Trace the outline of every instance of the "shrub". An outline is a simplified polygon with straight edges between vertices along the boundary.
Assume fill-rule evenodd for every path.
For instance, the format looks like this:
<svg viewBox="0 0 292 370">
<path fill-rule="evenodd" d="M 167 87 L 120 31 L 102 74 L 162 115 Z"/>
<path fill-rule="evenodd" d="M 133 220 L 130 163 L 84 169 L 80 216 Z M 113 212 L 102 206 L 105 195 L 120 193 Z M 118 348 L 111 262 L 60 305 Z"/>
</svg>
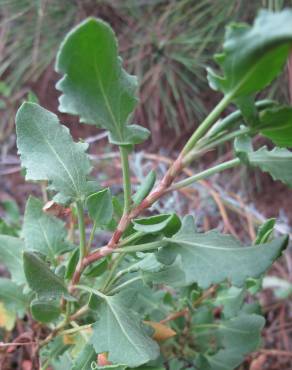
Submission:
<svg viewBox="0 0 292 370">
<path fill-rule="evenodd" d="M 154 170 L 150 172 L 133 195 L 132 190 L 128 157 L 134 146 L 147 139 L 149 131 L 128 121 L 137 104 L 136 92 L 137 80 L 123 69 L 114 32 L 105 22 L 92 18 L 85 21 L 70 32 L 63 42 L 57 56 L 56 71 L 63 76 L 56 87 L 62 92 L 59 111 L 78 115 L 82 124 L 90 124 L 107 130 L 110 143 L 119 147 L 123 173 L 123 205 L 107 188 L 103 188 L 90 177 L 91 166 L 84 142 L 74 142 L 67 128 L 61 125 L 55 115 L 34 103 L 24 103 L 19 109 L 16 119 L 17 145 L 27 180 L 46 182 L 54 197 L 45 205 L 33 196 L 27 200 L 21 238 L 9 235 L 0 235 L 0 255 L 11 274 L 11 281 L 2 277 L 0 295 L 4 312 L 20 316 L 29 315 L 40 324 L 34 340 L 39 348 L 42 368 L 67 369 L 175 369 L 196 368 L 206 370 L 233 369 L 243 361 L 245 355 L 258 348 L 264 320 L 256 303 L 246 303 L 245 298 L 254 286 L 260 286 L 262 276 L 288 245 L 288 236 L 273 237 L 274 219 L 261 226 L 254 244 L 244 247 L 234 238 L 215 230 L 205 233 L 197 230 L 194 220 L 189 214 L 182 219 L 177 214 L 156 214 L 145 218 L 142 213 L 163 196 L 221 171 L 241 165 L 255 166 L 290 186 L 292 182 L 291 152 L 287 149 L 292 143 L 292 109 L 272 101 L 255 101 L 255 94 L 271 83 L 283 69 L 292 43 L 292 10 L 276 13 L 262 11 L 253 25 L 233 24 L 228 27 L 222 53 L 215 57 L 220 72 L 208 69 L 208 77 L 211 87 L 223 93 L 223 97 L 192 135 L 163 178 L 157 181 Z M 234 141 L 234 158 L 187 178 L 178 180 L 186 166 L 225 141 Z M 264 147 L 255 150 L 251 138 L 261 135 L 271 140 L 276 146 L 272 151 Z M 112 236 L 105 246 L 92 248 L 99 230 L 112 230 Z M 232 103 L 240 109 L 222 120 L 219 115 Z M 55 214 L 67 214 L 70 218 L 70 234 L 65 224 Z M 75 245 L 74 222 L 79 228 L 79 248 Z M 90 220 L 92 227 L 87 237 L 85 226 Z"/>
</svg>

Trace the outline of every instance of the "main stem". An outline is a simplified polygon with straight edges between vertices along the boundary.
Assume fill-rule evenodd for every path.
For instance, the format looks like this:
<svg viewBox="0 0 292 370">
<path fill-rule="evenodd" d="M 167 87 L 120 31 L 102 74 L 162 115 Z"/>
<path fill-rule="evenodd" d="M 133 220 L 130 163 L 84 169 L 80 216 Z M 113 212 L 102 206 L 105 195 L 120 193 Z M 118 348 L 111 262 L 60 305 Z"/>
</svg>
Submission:
<svg viewBox="0 0 292 370">
<path fill-rule="evenodd" d="M 120 239 L 126 229 L 132 220 L 148 208 L 162 196 L 166 193 L 176 177 L 179 175 L 185 166 L 183 162 L 184 156 L 194 147 L 197 142 L 208 130 L 215 121 L 230 102 L 233 97 L 227 94 L 206 118 L 194 133 L 184 147 L 182 151 L 173 163 L 156 188 L 137 206 L 131 209 L 131 191 L 130 174 L 127 148 L 120 146 L 121 159 L 123 174 L 124 200 L 124 210 L 123 215 L 116 229 L 107 245 L 92 253 L 82 259 L 74 274 L 72 281 L 72 286 L 76 285 L 80 279 L 83 270 L 87 266 L 101 258 L 113 253 L 114 249 L 118 248 Z"/>
<path fill-rule="evenodd" d="M 122 146 L 120 146 L 121 161 L 122 167 L 123 177 L 123 181 L 124 201 L 124 214 L 126 214 L 129 212 L 131 203 L 131 185 L 130 172 L 128 156 L 128 149 Z"/>
</svg>

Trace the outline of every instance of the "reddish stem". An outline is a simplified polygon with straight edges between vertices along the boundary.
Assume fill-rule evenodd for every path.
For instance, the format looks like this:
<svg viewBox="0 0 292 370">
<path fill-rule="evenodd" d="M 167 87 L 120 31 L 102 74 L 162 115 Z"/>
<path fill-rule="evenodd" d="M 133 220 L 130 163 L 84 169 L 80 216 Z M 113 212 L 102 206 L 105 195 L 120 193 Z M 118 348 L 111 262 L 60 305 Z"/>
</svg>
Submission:
<svg viewBox="0 0 292 370">
<path fill-rule="evenodd" d="M 146 209 L 148 208 L 161 197 L 166 193 L 168 188 L 172 183 L 176 177 L 183 169 L 182 155 L 180 154 L 173 164 L 171 166 L 156 188 L 137 206 L 128 213 L 123 215 L 116 229 L 107 245 L 105 247 L 101 247 L 99 250 L 88 255 L 83 259 L 81 264 L 78 265 L 72 279 L 71 290 L 73 286 L 79 282 L 82 273 L 85 268 L 92 263 L 112 253 L 115 248 L 117 248 L 119 241 L 121 237 L 132 220 L 142 213 Z"/>
</svg>

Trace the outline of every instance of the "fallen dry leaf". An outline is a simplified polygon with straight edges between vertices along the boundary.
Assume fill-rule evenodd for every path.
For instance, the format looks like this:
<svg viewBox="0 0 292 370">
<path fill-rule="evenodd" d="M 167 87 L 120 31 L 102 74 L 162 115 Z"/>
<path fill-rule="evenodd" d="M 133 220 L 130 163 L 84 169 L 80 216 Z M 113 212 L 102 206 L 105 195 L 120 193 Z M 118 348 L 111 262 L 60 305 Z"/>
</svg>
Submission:
<svg viewBox="0 0 292 370">
<path fill-rule="evenodd" d="M 148 325 L 154 329 L 154 332 L 152 336 L 153 339 L 159 342 L 166 340 L 176 335 L 176 332 L 167 326 L 163 324 L 157 322 L 149 321 L 144 321 L 145 324 Z"/>
</svg>

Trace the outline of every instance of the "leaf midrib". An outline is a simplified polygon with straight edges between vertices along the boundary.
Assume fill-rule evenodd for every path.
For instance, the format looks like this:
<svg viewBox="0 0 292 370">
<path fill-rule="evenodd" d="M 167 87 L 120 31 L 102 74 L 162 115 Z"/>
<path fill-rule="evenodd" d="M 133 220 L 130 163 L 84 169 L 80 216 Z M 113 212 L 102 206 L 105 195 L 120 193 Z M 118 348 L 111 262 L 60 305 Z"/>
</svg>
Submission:
<svg viewBox="0 0 292 370">
<path fill-rule="evenodd" d="M 235 247 L 227 247 L 229 248 L 223 247 L 215 247 L 211 245 L 205 244 L 196 243 L 184 240 L 178 239 L 164 238 L 167 240 L 173 243 L 179 244 L 181 243 L 187 246 L 188 247 L 195 247 L 203 249 L 210 249 L 228 251 L 234 251 L 254 249 L 254 246 L 244 247 L 239 247 L 241 246 Z"/>
<path fill-rule="evenodd" d="M 45 136 L 39 128 L 37 124 L 35 124 L 36 130 L 37 131 L 39 132 L 45 142 L 51 150 L 56 157 L 59 162 L 64 169 L 68 176 L 76 192 L 76 195 L 80 194 L 79 193 L 78 189 L 70 172 L 67 168 L 65 164 L 62 160 L 58 153 L 55 149 L 53 145 L 49 142 Z"/>
<path fill-rule="evenodd" d="M 100 76 L 99 70 L 98 68 L 97 57 L 95 53 L 94 56 L 94 67 L 98 83 L 99 86 L 102 93 L 102 97 L 103 97 L 105 104 L 110 115 L 114 124 L 119 135 L 120 139 L 122 139 L 122 136 L 120 130 L 119 124 L 114 114 L 111 106 L 104 88 L 102 80 Z"/>
<path fill-rule="evenodd" d="M 133 342 L 131 338 L 127 333 L 127 332 L 124 328 L 119 318 L 119 317 L 112 306 L 108 297 L 105 298 L 107 304 L 115 318 L 119 326 L 127 339 L 135 349 L 136 352 L 140 355 L 142 354 L 143 357 L 145 357 L 145 354 L 143 350 L 141 350 L 139 346 L 137 348 L 136 346 L 134 342 Z"/>
</svg>

